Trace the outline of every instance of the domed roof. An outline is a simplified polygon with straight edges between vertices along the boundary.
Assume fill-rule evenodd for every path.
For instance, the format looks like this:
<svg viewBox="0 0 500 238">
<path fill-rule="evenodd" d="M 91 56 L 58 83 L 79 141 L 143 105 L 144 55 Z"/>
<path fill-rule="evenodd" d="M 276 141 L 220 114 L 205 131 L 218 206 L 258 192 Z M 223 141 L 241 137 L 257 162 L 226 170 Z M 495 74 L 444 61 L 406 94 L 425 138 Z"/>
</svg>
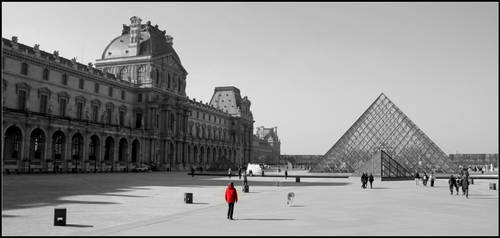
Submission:
<svg viewBox="0 0 500 238">
<path fill-rule="evenodd" d="M 101 60 L 127 57 L 146 56 L 154 56 L 167 54 L 171 54 L 180 62 L 179 58 L 172 46 L 172 37 L 165 34 L 167 31 L 160 31 L 157 25 L 151 27 L 151 23 L 148 20 L 147 24 L 140 24 L 141 20 L 136 17 L 131 17 L 131 26 L 123 25 L 122 35 L 119 36 L 114 39 L 108 44 L 103 53 L 101 59 Z M 137 44 L 132 42 L 132 37 L 137 37 Z M 133 36 L 130 32 L 138 31 L 137 36 Z"/>
</svg>

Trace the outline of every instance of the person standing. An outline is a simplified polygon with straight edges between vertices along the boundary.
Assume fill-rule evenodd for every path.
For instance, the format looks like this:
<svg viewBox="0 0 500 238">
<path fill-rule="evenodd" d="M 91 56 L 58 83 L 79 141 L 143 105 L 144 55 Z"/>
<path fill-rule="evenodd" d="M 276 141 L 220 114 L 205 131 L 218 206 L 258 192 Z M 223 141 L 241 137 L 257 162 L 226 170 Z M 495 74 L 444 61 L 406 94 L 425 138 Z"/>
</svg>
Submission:
<svg viewBox="0 0 500 238">
<path fill-rule="evenodd" d="M 241 179 L 242 174 L 241 170 L 241 166 L 238 171 L 238 174 L 240 181 Z"/>
<path fill-rule="evenodd" d="M 194 167 L 191 167 L 191 173 L 192 177 L 194 177 L 194 173 L 195 173 Z"/>
<path fill-rule="evenodd" d="M 226 189 L 225 195 L 225 199 L 228 204 L 227 220 L 228 219 L 233 220 L 234 206 L 234 205 L 238 200 L 237 192 L 232 182 L 231 181 L 228 185 L 228 186 Z"/>
<path fill-rule="evenodd" d="M 450 175 L 449 182 L 448 180 L 450 192 L 451 194 L 449 195 L 453 195 L 453 190 L 455 186 L 456 181 L 453 175 Z"/>
<path fill-rule="evenodd" d="M 374 178 L 372 174 L 373 173 L 370 173 L 369 178 L 370 185 L 370 189 L 372 189 L 372 184 L 374 180 Z"/>
<path fill-rule="evenodd" d="M 228 169 L 228 175 L 230 179 L 231 177 L 231 168 Z"/>
<path fill-rule="evenodd" d="M 286 169 L 284 175 L 285 173 L 285 179 L 287 179 L 288 173 Z"/>
<path fill-rule="evenodd" d="M 415 179 L 416 185 L 419 185 L 419 182 L 420 176 L 418 172 L 416 172 L 415 175 Z"/>
</svg>

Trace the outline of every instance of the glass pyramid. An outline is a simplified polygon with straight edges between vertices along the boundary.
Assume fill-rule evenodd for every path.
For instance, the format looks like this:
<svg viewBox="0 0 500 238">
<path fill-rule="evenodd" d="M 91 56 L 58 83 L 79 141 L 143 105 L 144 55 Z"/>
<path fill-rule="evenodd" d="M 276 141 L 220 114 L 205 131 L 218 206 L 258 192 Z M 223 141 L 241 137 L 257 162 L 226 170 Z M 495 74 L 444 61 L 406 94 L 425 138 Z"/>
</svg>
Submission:
<svg viewBox="0 0 500 238">
<path fill-rule="evenodd" d="M 359 173 L 366 172 L 367 164 L 373 164 L 373 160 L 376 156 L 380 161 L 381 151 L 385 153 L 406 171 L 411 173 L 427 171 L 427 172 L 446 173 L 453 172 L 452 162 L 446 154 L 401 111 L 393 102 L 382 93 L 356 121 L 348 130 L 333 146 L 313 168 L 311 172 L 338 172 Z"/>
</svg>

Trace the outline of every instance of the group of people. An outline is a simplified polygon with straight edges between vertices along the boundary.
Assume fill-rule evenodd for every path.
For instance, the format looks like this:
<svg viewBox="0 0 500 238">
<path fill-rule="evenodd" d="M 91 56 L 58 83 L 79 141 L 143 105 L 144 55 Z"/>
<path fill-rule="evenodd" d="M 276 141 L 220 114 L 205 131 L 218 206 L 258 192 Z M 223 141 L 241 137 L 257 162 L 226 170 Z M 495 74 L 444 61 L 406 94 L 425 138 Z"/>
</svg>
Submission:
<svg viewBox="0 0 500 238">
<path fill-rule="evenodd" d="M 422 179 L 422 184 L 425 186 L 427 186 L 429 179 L 430 181 L 430 186 L 433 187 L 435 182 L 436 177 L 435 176 L 433 172 L 432 171 L 430 176 L 424 171 L 422 178 L 420 178 L 420 173 L 419 175 L 418 170 L 415 174 L 415 179 L 416 185 L 420 185 L 419 184 L 420 179 Z"/>
<path fill-rule="evenodd" d="M 370 188 L 372 188 L 372 184 L 374 180 L 374 178 L 372 174 L 368 175 L 367 173 L 362 173 L 361 178 L 362 186 L 360 186 L 364 189 L 368 188 L 367 187 L 367 183 L 370 182 Z"/>
<path fill-rule="evenodd" d="M 453 190 L 455 187 L 456 191 L 456 195 L 460 194 L 459 193 L 459 187 L 463 188 L 462 189 L 462 195 L 465 195 L 467 199 L 468 198 L 469 188 L 469 178 L 470 180 L 469 174 L 467 170 L 462 170 L 460 174 L 455 176 L 452 174 L 449 179 L 448 182 L 449 183 L 450 195 L 453 195 Z"/>
</svg>

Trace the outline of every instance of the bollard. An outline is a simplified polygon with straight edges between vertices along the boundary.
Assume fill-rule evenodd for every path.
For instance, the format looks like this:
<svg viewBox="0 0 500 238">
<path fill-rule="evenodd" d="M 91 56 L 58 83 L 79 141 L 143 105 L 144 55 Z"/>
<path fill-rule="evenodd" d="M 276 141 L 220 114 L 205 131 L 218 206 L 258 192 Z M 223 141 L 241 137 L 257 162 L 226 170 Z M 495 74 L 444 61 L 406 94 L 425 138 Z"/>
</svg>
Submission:
<svg viewBox="0 0 500 238">
<path fill-rule="evenodd" d="M 185 193 L 184 195 L 184 199 L 185 203 L 192 203 L 193 201 L 193 193 Z"/>
<path fill-rule="evenodd" d="M 300 181 L 300 177 L 296 177 L 296 182 L 299 183 Z"/>
<path fill-rule="evenodd" d="M 54 211 L 54 226 L 65 226 L 66 224 L 66 208 L 55 208 Z"/>
</svg>

